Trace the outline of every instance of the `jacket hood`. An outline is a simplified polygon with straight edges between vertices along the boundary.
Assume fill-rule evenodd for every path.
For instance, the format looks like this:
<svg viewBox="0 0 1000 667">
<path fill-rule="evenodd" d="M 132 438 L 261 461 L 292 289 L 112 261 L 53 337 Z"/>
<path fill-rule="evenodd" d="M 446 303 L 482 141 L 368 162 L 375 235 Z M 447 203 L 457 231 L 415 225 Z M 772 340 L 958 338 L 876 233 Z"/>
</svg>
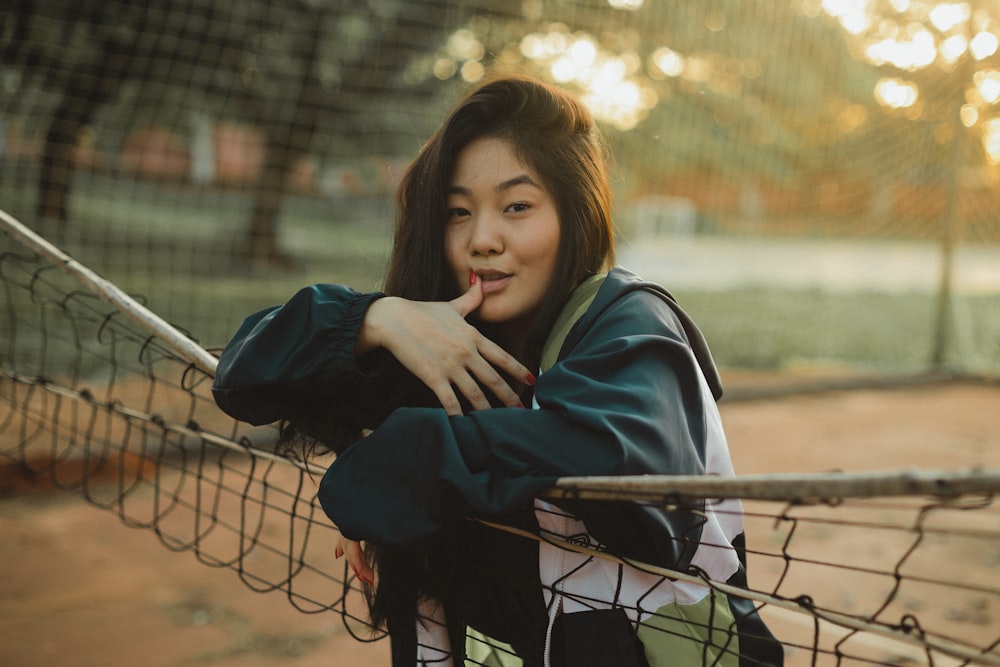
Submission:
<svg viewBox="0 0 1000 667">
<path fill-rule="evenodd" d="M 722 397 L 723 389 L 719 373 L 704 336 L 691 317 L 684 311 L 670 292 L 660 285 L 646 280 L 624 267 L 618 266 L 611 270 L 603 281 L 591 304 L 570 330 L 560 350 L 560 359 L 570 350 L 606 308 L 630 292 L 640 290 L 650 292 L 662 298 L 672 310 L 706 380 L 716 401 Z"/>
</svg>

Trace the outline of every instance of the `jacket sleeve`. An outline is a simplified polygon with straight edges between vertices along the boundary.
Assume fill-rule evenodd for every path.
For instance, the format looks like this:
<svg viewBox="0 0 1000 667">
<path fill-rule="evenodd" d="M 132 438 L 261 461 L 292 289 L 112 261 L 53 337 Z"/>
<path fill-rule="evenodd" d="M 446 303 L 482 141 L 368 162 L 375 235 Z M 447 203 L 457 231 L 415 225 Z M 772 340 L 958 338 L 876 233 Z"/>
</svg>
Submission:
<svg viewBox="0 0 1000 667">
<path fill-rule="evenodd" d="M 342 285 L 318 284 L 300 290 L 285 305 L 260 311 L 245 319 L 222 353 L 213 385 L 213 395 L 221 409 L 235 418 L 257 425 L 288 419 L 302 430 L 332 446 L 357 440 L 362 428 L 372 427 L 385 417 L 377 412 L 389 402 L 369 400 L 382 375 L 398 375 L 402 369 L 393 366 L 390 355 L 371 354 L 361 366 L 355 356 L 355 345 L 366 310 L 381 293 L 362 294 Z"/>
<path fill-rule="evenodd" d="M 440 409 L 399 409 L 369 437 L 349 447 L 325 473 L 318 496 L 326 512 L 346 536 L 388 545 L 411 545 L 431 536 L 446 524 L 470 513 L 489 516 L 531 507 L 534 498 L 561 476 L 703 472 L 705 417 L 698 382 L 698 365 L 671 310 L 660 297 L 639 289 L 612 303 L 563 358 L 539 378 L 534 391 L 538 409 L 500 408 L 450 418 Z M 674 544 L 645 545 L 641 551 L 655 550 L 658 562 L 677 562 L 686 556 Z M 689 529 L 675 526 L 673 533 Z"/>
</svg>

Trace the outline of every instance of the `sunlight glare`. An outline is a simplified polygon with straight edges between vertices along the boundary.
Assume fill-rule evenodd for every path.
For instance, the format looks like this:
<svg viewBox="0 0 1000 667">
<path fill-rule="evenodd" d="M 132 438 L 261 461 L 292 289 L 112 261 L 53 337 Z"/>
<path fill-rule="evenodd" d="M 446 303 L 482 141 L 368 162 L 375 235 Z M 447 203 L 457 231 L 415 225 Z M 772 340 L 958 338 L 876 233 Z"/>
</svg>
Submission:
<svg viewBox="0 0 1000 667">
<path fill-rule="evenodd" d="M 593 42 L 589 38 L 583 37 L 574 42 L 568 51 L 570 57 L 576 66 L 583 68 L 591 67 L 595 61 L 597 53 L 597 49 Z"/>
<path fill-rule="evenodd" d="M 475 60 L 469 60 L 464 63 L 460 70 L 460 74 L 463 80 L 470 83 L 474 83 L 480 81 L 485 75 L 485 68 L 481 61 Z"/>
<path fill-rule="evenodd" d="M 536 33 L 532 33 L 525 36 L 521 41 L 519 47 L 521 53 L 526 57 L 530 59 L 538 59 L 543 57 L 545 52 L 542 36 Z"/>
<path fill-rule="evenodd" d="M 988 157 L 993 164 L 1000 164 L 1000 119 L 994 118 L 989 120 L 982 125 L 982 139 L 984 147 Z"/>
<path fill-rule="evenodd" d="M 482 60 L 485 54 L 485 49 L 483 45 L 470 30 L 464 29 L 460 29 L 451 35 L 447 42 L 447 50 L 450 55 L 466 60 Z"/>
<path fill-rule="evenodd" d="M 954 63 L 965 54 L 968 47 L 968 40 L 962 35 L 953 35 L 942 42 L 939 49 L 943 60 L 947 63 Z"/>
<path fill-rule="evenodd" d="M 666 47 L 661 47 L 652 53 L 652 59 L 655 66 L 667 76 L 676 78 L 684 72 L 684 58 L 676 52 Z"/>
<path fill-rule="evenodd" d="M 917 102 L 919 95 L 917 86 L 910 82 L 895 78 L 883 78 L 875 85 L 875 96 L 877 101 L 884 106 L 897 109 L 911 107 Z"/>
<path fill-rule="evenodd" d="M 869 0 L 823 0 L 822 7 L 826 13 L 838 19 L 845 30 L 856 35 L 863 33 L 870 27 L 872 19 L 869 10 Z"/>
<path fill-rule="evenodd" d="M 575 79 L 578 74 L 576 66 L 571 58 L 566 55 L 555 60 L 550 67 L 550 73 L 555 80 L 560 83 L 567 83 Z"/>
<path fill-rule="evenodd" d="M 960 110 L 960 120 L 965 127 L 972 127 L 979 121 L 979 113 L 975 106 L 968 104 L 964 104 Z"/>
<path fill-rule="evenodd" d="M 936 5 L 929 13 L 929 18 L 934 27 L 943 33 L 948 31 L 968 21 L 971 15 L 971 8 L 967 2 L 949 4 L 949 3 Z"/>
<path fill-rule="evenodd" d="M 645 117 L 646 111 L 656 104 L 655 92 L 644 88 L 632 81 L 624 80 L 605 86 L 591 86 L 581 99 L 597 116 L 606 120 L 623 130 L 633 129 Z M 609 77 L 613 77 L 613 73 L 609 73 Z"/>
<path fill-rule="evenodd" d="M 542 45 L 544 53 L 551 55 L 557 55 L 563 53 L 567 47 L 566 35 L 562 31 L 554 30 L 542 37 Z"/>
<path fill-rule="evenodd" d="M 974 73 L 974 82 L 979 93 L 983 101 L 988 104 L 994 104 L 1000 101 L 1000 71 L 990 69 Z"/>
<path fill-rule="evenodd" d="M 435 63 L 432 70 L 434 75 L 441 80 L 446 80 L 454 76 L 457 71 L 457 64 L 450 58 L 439 58 Z"/>
<path fill-rule="evenodd" d="M 885 39 L 869 45 L 865 52 L 866 58 L 874 65 L 890 64 L 900 69 L 911 70 L 920 69 L 933 63 L 937 54 L 933 36 L 927 29 L 921 29 L 916 32 L 909 42 L 903 42 L 892 39 Z"/>
<path fill-rule="evenodd" d="M 581 98 L 598 119 L 612 123 L 622 129 L 633 129 L 659 100 L 654 90 L 628 78 L 641 69 L 642 61 L 635 52 L 615 54 L 605 51 L 593 36 L 583 32 L 569 34 L 569 28 L 563 24 L 552 24 L 547 33 L 532 33 L 522 38 L 519 44 L 520 53 L 547 71 L 547 76 L 559 84 L 572 84 L 581 88 Z M 681 59 L 680 70 L 684 66 Z"/>
<path fill-rule="evenodd" d="M 644 3 L 644 0 L 608 0 L 609 5 L 614 9 L 631 10 L 633 11 L 641 9 Z"/>
<path fill-rule="evenodd" d="M 619 59 L 609 59 L 600 65 L 594 73 L 591 86 L 596 90 L 610 90 L 617 87 L 623 80 L 626 74 L 626 66 L 624 62 Z"/>
<path fill-rule="evenodd" d="M 975 35 L 970 43 L 970 51 L 973 57 L 977 60 L 982 60 L 995 54 L 1000 46 L 1000 40 L 992 33 L 988 31 L 982 31 Z"/>
</svg>

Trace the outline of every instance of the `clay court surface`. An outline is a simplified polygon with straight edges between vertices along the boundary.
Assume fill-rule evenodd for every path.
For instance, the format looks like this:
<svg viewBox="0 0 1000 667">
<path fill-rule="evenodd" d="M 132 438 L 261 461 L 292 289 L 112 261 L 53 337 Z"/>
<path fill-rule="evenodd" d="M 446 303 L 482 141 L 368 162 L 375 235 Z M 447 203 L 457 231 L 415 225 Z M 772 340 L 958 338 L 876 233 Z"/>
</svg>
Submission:
<svg viewBox="0 0 1000 667">
<path fill-rule="evenodd" d="M 112 513 L 94 508 L 73 495 L 29 486 L 7 471 L 0 478 L 0 664 L 7 667 L 62 666 L 234 667 L 284 665 L 300 667 L 389 665 L 387 641 L 366 646 L 345 635 L 337 617 L 308 616 L 295 611 L 281 595 L 251 593 L 232 572 L 200 565 L 190 553 L 171 553 L 150 532 L 123 527 Z M 800 394 L 790 397 L 723 403 L 723 412 L 738 473 L 894 470 L 904 468 L 958 470 L 978 466 L 1000 468 L 1000 383 L 948 382 L 882 389 Z M 1000 624 L 1000 611 L 995 601 L 975 609 L 949 609 L 952 623 L 995 630 Z M 1000 553 L 994 553 L 992 571 L 970 571 L 970 576 L 991 577 L 995 586 Z M 849 595 L 851 581 L 816 581 L 815 587 L 839 586 Z M 746 380 L 730 377 L 731 386 Z"/>
</svg>

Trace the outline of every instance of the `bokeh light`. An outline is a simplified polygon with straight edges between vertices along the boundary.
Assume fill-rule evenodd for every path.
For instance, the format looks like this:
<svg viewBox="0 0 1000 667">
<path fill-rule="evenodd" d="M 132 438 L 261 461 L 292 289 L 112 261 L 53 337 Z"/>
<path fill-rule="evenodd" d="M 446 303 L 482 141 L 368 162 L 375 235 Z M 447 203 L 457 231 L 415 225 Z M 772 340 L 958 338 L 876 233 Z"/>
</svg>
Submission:
<svg viewBox="0 0 1000 667">
<path fill-rule="evenodd" d="M 883 39 L 872 44 L 865 50 L 865 55 L 869 62 L 875 65 L 891 65 L 899 69 L 911 71 L 927 67 L 935 61 L 937 53 L 934 37 L 928 30 L 922 28 L 916 31 L 910 39 L 903 41 L 891 38 Z"/>
<path fill-rule="evenodd" d="M 657 71 L 669 77 L 679 77 L 684 71 L 684 58 L 676 52 L 666 47 L 662 47 L 653 52 L 652 57 L 653 64 Z"/>
<path fill-rule="evenodd" d="M 996 104 L 1000 99 L 1000 73 L 996 70 L 990 69 L 978 72 L 974 76 L 974 83 L 981 99 L 987 104 Z"/>
<path fill-rule="evenodd" d="M 917 86 L 913 83 L 896 78 L 883 78 L 875 85 L 875 96 L 877 101 L 884 106 L 897 109 L 911 107 L 918 101 L 919 93 Z"/>
<path fill-rule="evenodd" d="M 598 118 L 624 130 L 635 128 L 655 104 L 658 97 L 647 82 L 635 76 L 642 65 L 638 55 L 632 52 L 612 53 L 601 46 L 593 36 L 585 32 L 570 32 L 567 26 L 558 23 L 548 26 L 547 32 L 532 33 L 524 36 L 519 43 L 519 52 L 544 70 L 553 81 L 579 88 L 581 98 Z"/>
<path fill-rule="evenodd" d="M 995 54 L 1000 46 L 1000 39 L 992 33 L 987 31 L 983 31 L 976 34 L 970 42 L 970 51 L 973 57 L 977 60 L 982 60 Z"/>
<path fill-rule="evenodd" d="M 821 12 L 835 19 L 852 37 L 856 55 L 863 61 L 880 68 L 894 68 L 910 74 L 909 80 L 887 75 L 879 80 L 874 89 L 874 97 L 882 107 L 892 110 L 903 110 L 905 117 L 915 119 L 925 117 L 926 110 L 920 101 L 919 72 L 935 65 L 950 76 L 971 77 L 962 105 L 953 111 L 966 128 L 979 128 L 984 149 L 991 163 L 1000 164 L 1000 127 L 996 119 L 994 106 L 1000 104 L 1000 72 L 985 63 L 1000 51 L 1000 25 L 991 11 L 984 8 L 984 3 L 956 2 L 936 2 L 929 0 L 802 0 L 802 13 L 812 17 Z M 952 127 L 947 120 L 939 127 Z M 971 68 L 961 63 L 976 63 Z"/>
<path fill-rule="evenodd" d="M 1000 163 L 1000 118 L 992 118 L 982 124 L 982 140 L 987 156 L 992 164 L 996 165 Z"/>
<path fill-rule="evenodd" d="M 968 3 L 963 2 L 951 4 L 947 3 L 934 6 L 930 11 L 928 15 L 929 20 L 937 29 L 943 33 L 947 32 L 959 26 L 969 20 L 971 13 L 971 9 Z"/>
<path fill-rule="evenodd" d="M 641 9 L 644 3 L 644 0 L 608 0 L 608 3 L 612 8 L 626 10 L 636 10 Z"/>
<path fill-rule="evenodd" d="M 498 66 L 517 69 L 526 66 L 548 79 L 575 90 L 599 119 L 622 130 L 635 129 L 674 88 L 691 89 L 735 99 L 754 86 L 747 84 L 763 75 L 761 63 L 750 58 L 726 58 L 710 51 L 681 51 L 674 43 L 644 44 L 639 32 L 610 39 L 592 32 L 576 30 L 561 22 L 540 23 L 517 41 L 501 47 L 485 45 L 482 28 L 473 24 L 450 35 L 434 60 L 425 65 L 439 79 L 458 77 L 469 83 L 485 76 L 490 55 Z M 933 66 L 957 74 L 963 61 L 981 63 L 958 114 L 963 125 L 974 129 L 993 117 L 992 106 L 1000 104 L 1000 73 L 983 65 L 1000 51 L 1000 25 L 991 14 L 966 2 L 935 2 L 931 0 L 797 0 L 801 14 L 817 18 L 824 14 L 837 22 L 849 35 L 855 57 L 873 67 L 900 70 L 896 76 L 887 70 L 871 90 L 874 100 L 884 109 L 903 112 L 904 118 L 921 119 L 930 111 L 921 98 L 921 86 L 928 85 L 918 73 Z M 863 104 L 846 103 L 833 117 L 839 132 L 855 132 L 871 120 Z M 700 20 L 707 34 L 731 29 L 725 11 L 707 8 Z M 644 7 L 644 0 L 607 0 L 611 8 L 634 12 Z M 526 0 L 523 11 L 525 18 L 539 14 L 539 0 Z"/>
</svg>

